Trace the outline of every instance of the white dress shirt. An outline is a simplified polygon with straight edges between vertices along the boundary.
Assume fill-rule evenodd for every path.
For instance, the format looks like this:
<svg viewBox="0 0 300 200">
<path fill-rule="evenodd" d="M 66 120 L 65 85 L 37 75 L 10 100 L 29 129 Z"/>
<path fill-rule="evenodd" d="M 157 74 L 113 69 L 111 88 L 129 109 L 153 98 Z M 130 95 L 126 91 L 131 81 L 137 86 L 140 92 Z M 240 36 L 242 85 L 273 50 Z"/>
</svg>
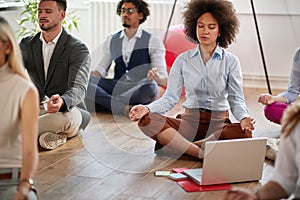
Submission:
<svg viewBox="0 0 300 200">
<path fill-rule="evenodd" d="M 40 39 L 42 42 L 42 49 L 44 65 L 44 71 L 45 79 L 46 81 L 47 73 L 50 61 L 51 58 L 56 45 L 59 38 L 62 32 L 62 29 L 59 34 L 51 41 L 50 42 L 46 42 L 44 38 L 42 32 L 40 35 Z"/>
<path fill-rule="evenodd" d="M 158 72 L 161 77 L 165 78 L 168 76 L 166 68 L 165 53 L 165 48 L 161 40 L 156 36 L 152 34 L 151 35 L 149 41 L 149 51 L 151 63 L 153 68 L 157 68 Z M 97 65 L 94 69 L 98 71 L 101 75 L 105 77 L 107 74 L 107 72 L 110 67 L 113 60 L 111 55 L 110 48 L 111 40 L 114 34 L 110 34 L 112 35 L 107 36 L 103 44 L 101 44 L 100 49 L 99 60 Z M 124 63 L 127 65 L 129 61 L 136 42 L 137 38 L 141 38 L 142 34 L 142 29 L 138 29 L 136 33 L 132 38 L 128 39 L 123 29 L 120 35 L 120 38 L 123 38 L 122 43 L 122 54 Z"/>
</svg>

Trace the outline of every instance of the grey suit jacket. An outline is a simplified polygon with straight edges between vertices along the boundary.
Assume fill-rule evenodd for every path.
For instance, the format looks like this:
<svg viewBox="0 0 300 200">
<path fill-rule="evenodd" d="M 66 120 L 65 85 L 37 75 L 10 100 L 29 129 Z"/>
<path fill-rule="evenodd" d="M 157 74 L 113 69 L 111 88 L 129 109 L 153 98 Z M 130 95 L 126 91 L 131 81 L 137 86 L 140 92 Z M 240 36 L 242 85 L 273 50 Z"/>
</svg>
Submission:
<svg viewBox="0 0 300 200">
<path fill-rule="evenodd" d="M 84 101 L 88 83 L 90 63 L 90 56 L 89 51 L 85 44 L 69 34 L 63 29 L 61 36 L 58 40 L 50 61 L 46 81 L 45 78 L 42 50 L 42 42 L 40 39 L 40 32 L 34 36 L 27 37 L 21 40 L 20 45 L 25 66 L 28 71 L 30 77 L 39 91 L 40 99 L 41 102 L 45 95 L 49 97 L 55 94 L 59 94 L 64 100 L 65 104 L 60 111 L 64 112 L 69 110 L 75 106 L 79 108 L 83 116 L 83 123 L 80 125 L 83 130 L 88 124 L 90 116 L 86 109 Z"/>
</svg>

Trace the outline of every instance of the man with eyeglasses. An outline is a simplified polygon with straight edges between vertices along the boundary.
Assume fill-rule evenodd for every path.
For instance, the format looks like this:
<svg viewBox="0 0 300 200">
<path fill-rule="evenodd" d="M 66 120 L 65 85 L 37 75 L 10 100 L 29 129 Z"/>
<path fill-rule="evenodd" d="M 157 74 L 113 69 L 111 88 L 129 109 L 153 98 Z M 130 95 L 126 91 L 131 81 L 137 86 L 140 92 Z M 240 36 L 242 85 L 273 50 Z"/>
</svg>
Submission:
<svg viewBox="0 0 300 200">
<path fill-rule="evenodd" d="M 124 29 L 107 37 L 101 47 L 98 64 L 91 72 L 87 95 L 87 101 L 94 103 L 97 111 L 105 109 L 110 111 L 114 114 L 119 114 L 128 115 L 129 110 L 132 105 L 143 104 L 149 104 L 157 98 L 159 91 L 158 86 L 165 86 L 167 81 L 167 74 L 165 58 L 165 49 L 163 44 L 159 38 L 139 27 L 146 19 L 149 14 L 148 4 L 142 0 L 121 0 L 117 6 L 116 12 L 121 18 Z M 106 78 L 107 72 L 114 60 L 114 76 L 112 79 Z"/>
</svg>

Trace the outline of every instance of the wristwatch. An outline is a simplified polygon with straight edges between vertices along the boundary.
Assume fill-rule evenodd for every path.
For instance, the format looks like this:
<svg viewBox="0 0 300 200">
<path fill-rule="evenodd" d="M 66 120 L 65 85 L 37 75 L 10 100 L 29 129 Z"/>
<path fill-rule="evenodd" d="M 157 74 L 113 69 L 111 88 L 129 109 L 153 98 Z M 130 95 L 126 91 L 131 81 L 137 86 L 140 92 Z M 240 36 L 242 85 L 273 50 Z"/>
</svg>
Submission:
<svg viewBox="0 0 300 200">
<path fill-rule="evenodd" d="M 28 179 L 24 178 L 26 179 L 21 179 L 19 182 L 19 187 L 22 183 L 26 183 L 29 184 L 28 190 L 30 191 L 31 190 L 35 192 L 36 192 L 36 189 L 35 188 L 33 179 L 29 178 Z"/>
</svg>

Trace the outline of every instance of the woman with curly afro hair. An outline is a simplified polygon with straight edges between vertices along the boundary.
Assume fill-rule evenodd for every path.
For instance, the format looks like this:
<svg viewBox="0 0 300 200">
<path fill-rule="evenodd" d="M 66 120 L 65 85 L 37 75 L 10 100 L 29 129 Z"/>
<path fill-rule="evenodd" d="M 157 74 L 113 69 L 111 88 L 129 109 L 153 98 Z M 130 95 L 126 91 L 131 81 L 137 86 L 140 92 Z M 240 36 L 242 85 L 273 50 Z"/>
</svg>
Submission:
<svg viewBox="0 0 300 200">
<path fill-rule="evenodd" d="M 183 16 L 184 16 L 185 33 L 191 41 L 198 43 L 196 48 L 185 52 L 177 57 L 171 69 L 169 77 L 166 91 L 161 98 L 145 106 L 139 105 L 132 108 L 129 114 L 131 120 L 139 120 L 138 124 L 140 129 L 148 136 L 156 141 L 155 150 L 157 154 L 163 153 L 166 151 L 180 154 L 185 153 L 198 158 L 203 158 L 203 153 L 202 146 L 204 142 L 210 140 L 242 138 L 247 138 L 252 137 L 252 131 L 254 128 L 254 119 L 250 117 L 246 105 L 242 88 L 242 75 L 240 63 L 237 57 L 224 49 L 233 42 L 238 31 L 239 21 L 231 2 L 223 0 L 193 0 L 188 4 Z M 175 118 L 163 115 L 167 111 L 173 108 L 179 102 L 183 86 L 185 89 L 185 100 L 182 104 L 184 111 Z M 232 123 L 229 118 L 229 108 L 238 123 Z"/>
</svg>

